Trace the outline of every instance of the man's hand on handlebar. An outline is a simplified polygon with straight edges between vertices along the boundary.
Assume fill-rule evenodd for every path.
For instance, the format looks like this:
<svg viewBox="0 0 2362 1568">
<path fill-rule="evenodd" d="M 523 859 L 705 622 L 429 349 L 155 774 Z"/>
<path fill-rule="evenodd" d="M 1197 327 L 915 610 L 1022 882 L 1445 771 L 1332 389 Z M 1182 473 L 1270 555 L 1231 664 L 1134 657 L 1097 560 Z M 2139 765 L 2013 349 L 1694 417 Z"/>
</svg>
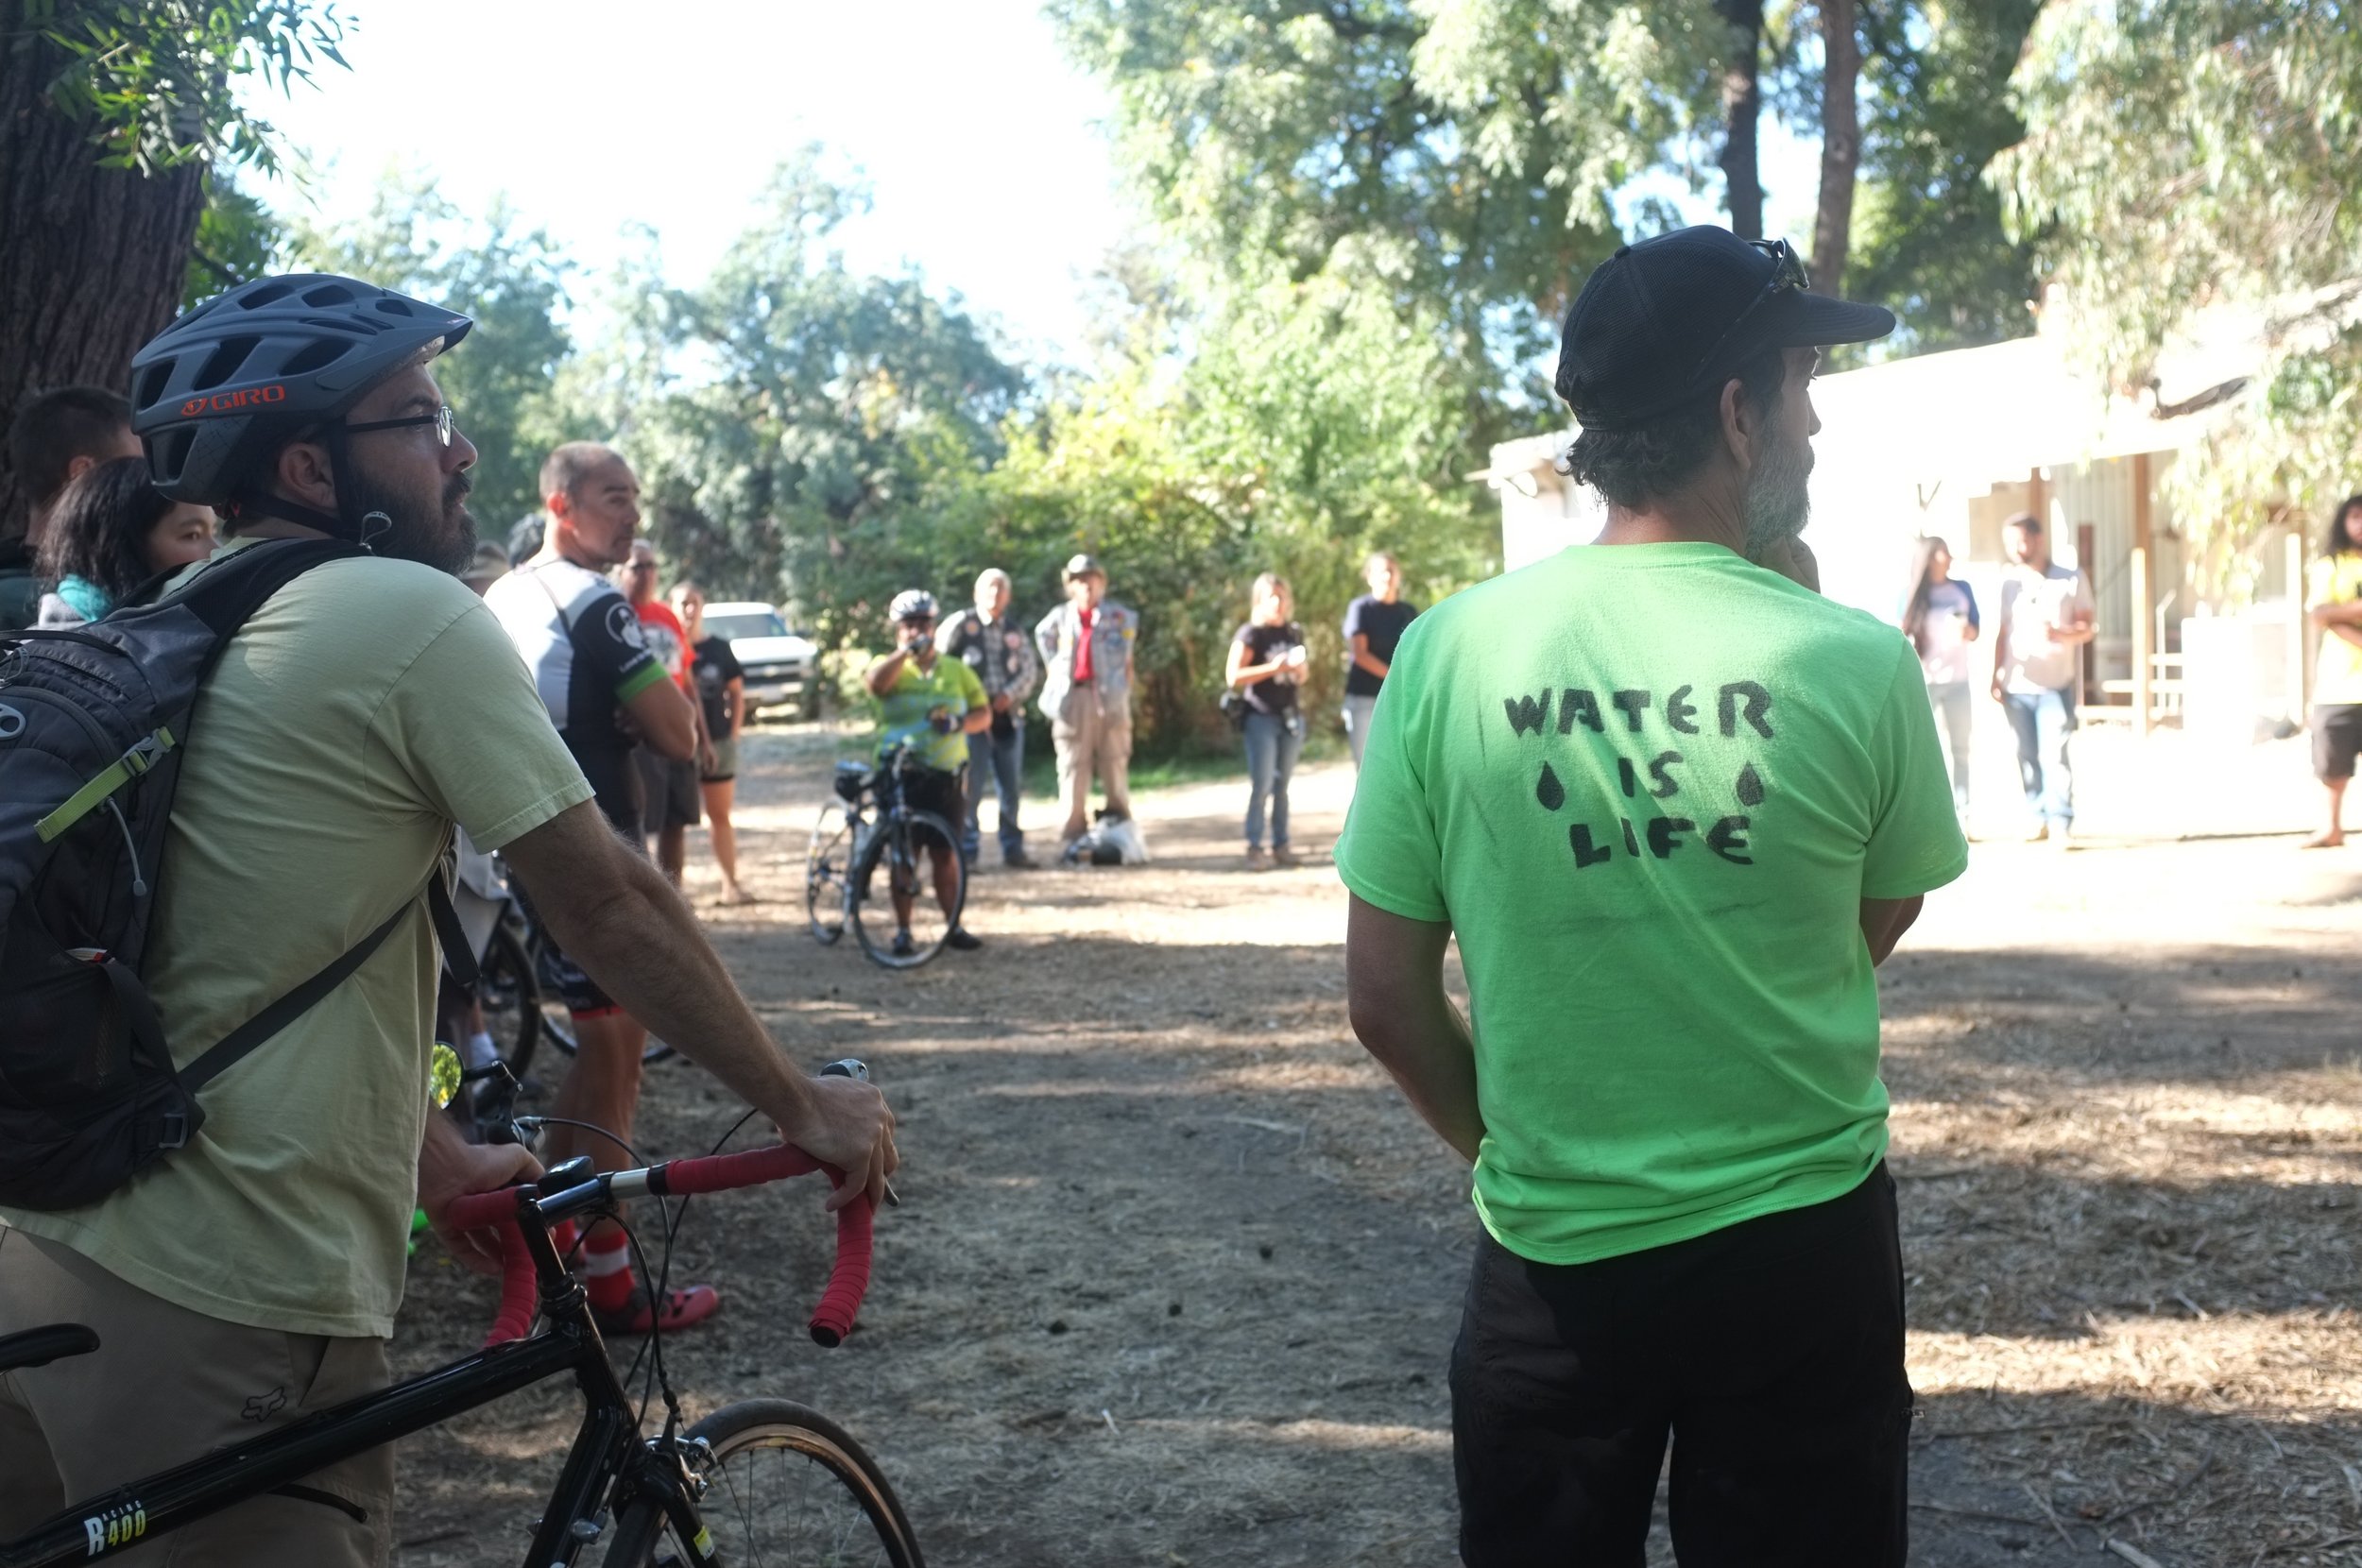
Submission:
<svg viewBox="0 0 2362 1568">
<path fill-rule="evenodd" d="M 895 1117 L 881 1094 L 868 1082 L 849 1077 L 823 1076 L 807 1081 L 812 1091 L 810 1114 L 794 1125 L 782 1120 L 778 1126 L 782 1138 L 814 1158 L 846 1172 L 847 1182 L 830 1196 L 826 1206 L 830 1212 L 841 1208 L 865 1191 L 875 1206 L 886 1201 L 887 1179 L 899 1164 L 894 1141 Z"/>
<path fill-rule="evenodd" d="M 455 1228 L 447 1221 L 448 1207 L 456 1199 L 539 1176 L 542 1165 L 521 1144 L 468 1144 L 439 1113 L 432 1113 L 419 1164 L 418 1200 L 434 1229 L 453 1255 L 473 1271 L 488 1274 L 501 1273 L 502 1258 L 497 1230 Z"/>
</svg>

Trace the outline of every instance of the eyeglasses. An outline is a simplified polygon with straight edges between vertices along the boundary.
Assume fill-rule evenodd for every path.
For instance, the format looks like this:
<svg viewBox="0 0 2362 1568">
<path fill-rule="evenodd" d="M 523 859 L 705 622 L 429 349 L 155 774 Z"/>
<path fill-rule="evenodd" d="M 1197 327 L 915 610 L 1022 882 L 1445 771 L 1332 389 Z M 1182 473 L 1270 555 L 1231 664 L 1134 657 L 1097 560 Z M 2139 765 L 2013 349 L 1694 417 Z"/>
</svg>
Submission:
<svg viewBox="0 0 2362 1568">
<path fill-rule="evenodd" d="M 1773 272 L 1764 287 L 1706 351 L 1692 371 L 1692 381 L 1703 374 L 1733 337 L 1766 302 L 1787 292 L 1807 292 L 1811 283 L 1803 258 L 1787 240 L 1753 240 L 1745 242 L 1773 261 Z"/>
<path fill-rule="evenodd" d="M 439 445 L 449 448 L 454 426 L 454 411 L 450 405 L 444 404 L 428 414 L 382 420 L 342 424 L 336 427 L 348 435 L 396 429 L 433 426 Z"/>
</svg>

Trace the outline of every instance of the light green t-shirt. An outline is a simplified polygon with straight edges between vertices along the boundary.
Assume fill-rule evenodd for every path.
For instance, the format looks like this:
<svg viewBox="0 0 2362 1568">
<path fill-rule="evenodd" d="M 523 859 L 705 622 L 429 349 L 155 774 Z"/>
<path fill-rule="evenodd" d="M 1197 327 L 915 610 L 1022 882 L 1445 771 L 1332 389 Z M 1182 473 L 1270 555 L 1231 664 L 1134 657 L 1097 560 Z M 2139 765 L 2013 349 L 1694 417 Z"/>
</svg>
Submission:
<svg viewBox="0 0 2362 1568">
<path fill-rule="evenodd" d="M 457 822 L 481 850 L 495 850 L 591 794 L 555 731 L 513 645 L 485 605 L 454 578 L 414 563 L 366 558 L 316 567 L 273 597 L 232 640 L 197 704 L 163 854 L 147 975 L 175 1060 L 182 1065 L 410 902 L 410 914 L 351 978 L 200 1092 L 206 1121 L 195 1139 L 94 1206 L 48 1215 L 0 1208 L 0 1220 L 69 1246 L 140 1289 L 214 1318 L 293 1333 L 387 1338 L 401 1296 L 424 1116 L 438 954 L 420 890 Z"/>
<path fill-rule="evenodd" d="M 1501 1244 L 1537 1262 L 1582 1263 L 1685 1240 L 1742 1220 L 1840 1197 L 1867 1176 L 1887 1146 L 1874 971 L 1857 922 L 1860 899 L 1913 896 L 1955 878 L 1967 863 L 1915 654 L 1894 629 L 1704 543 L 1575 548 L 1451 598 L 1411 623 L 1390 670 L 1335 861 L 1352 892 L 1387 912 L 1455 927 L 1470 991 L 1479 1093 L 1487 1131 L 1475 1172 L 1475 1205 Z"/>
<path fill-rule="evenodd" d="M 938 655 L 932 672 L 922 672 L 916 659 L 905 659 L 891 690 L 880 699 L 880 754 L 899 741 L 909 740 L 920 763 L 950 773 L 965 767 L 970 756 L 967 736 L 957 729 L 947 735 L 934 730 L 930 721 L 939 714 L 957 720 L 988 705 L 989 699 L 979 676 L 965 661 Z"/>
</svg>

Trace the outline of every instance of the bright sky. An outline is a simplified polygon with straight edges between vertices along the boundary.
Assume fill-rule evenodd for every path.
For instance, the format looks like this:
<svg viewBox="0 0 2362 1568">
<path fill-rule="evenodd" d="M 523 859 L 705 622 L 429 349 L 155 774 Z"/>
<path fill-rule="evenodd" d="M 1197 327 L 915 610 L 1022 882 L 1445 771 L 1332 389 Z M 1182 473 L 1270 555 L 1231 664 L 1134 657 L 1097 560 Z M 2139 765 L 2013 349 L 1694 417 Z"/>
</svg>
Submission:
<svg viewBox="0 0 2362 1568">
<path fill-rule="evenodd" d="M 544 226 L 596 278 L 623 253 L 627 222 L 655 227 L 669 277 L 694 282 L 748 221 L 750 197 L 780 160 L 811 141 L 825 143 L 839 176 L 860 169 L 876 192 L 873 213 L 843 231 L 849 264 L 867 271 L 897 271 L 907 262 L 1000 323 L 1019 351 L 1053 351 L 1083 340 L 1082 282 L 1132 225 L 1098 121 L 1108 111 L 1104 91 L 1067 64 L 1036 0 L 896 0 L 850 5 L 797 0 L 669 0 L 655 6 L 603 0 L 337 0 L 350 25 L 346 73 L 329 64 L 290 100 L 258 95 L 254 108 L 328 172 L 316 194 L 326 217 L 362 212 L 382 171 L 398 160 L 427 168 L 463 211 L 479 212 L 504 192 L 530 224 Z"/>
<path fill-rule="evenodd" d="M 463 212 L 480 213 L 504 193 L 529 225 L 544 226 L 587 271 L 575 293 L 584 299 L 626 247 L 625 226 L 642 222 L 657 230 L 668 277 L 694 283 L 749 219 L 749 200 L 777 162 L 809 142 L 822 142 L 839 177 L 861 171 L 874 190 L 874 210 L 842 232 L 849 264 L 867 272 L 916 267 L 999 325 L 1020 358 L 1072 358 L 1085 339 L 1084 281 L 1139 219 L 1119 189 L 1104 126 L 1112 113 L 1104 88 L 1068 63 L 1036 0 L 874 0 L 863 5 L 806 0 L 669 0 L 658 6 L 614 0 L 338 0 L 351 72 L 326 66 L 290 99 L 258 94 L 253 107 L 323 171 L 312 194 L 327 220 L 362 213 L 381 174 L 397 162 L 426 169 Z M 1815 150 L 1788 137 L 1767 116 L 1763 132 L 1770 231 L 1809 225 Z M 1667 180 L 1652 183 L 1696 221 L 1718 220 L 1719 186 L 1694 200 Z M 296 198 L 283 189 L 265 189 L 277 206 Z"/>
</svg>

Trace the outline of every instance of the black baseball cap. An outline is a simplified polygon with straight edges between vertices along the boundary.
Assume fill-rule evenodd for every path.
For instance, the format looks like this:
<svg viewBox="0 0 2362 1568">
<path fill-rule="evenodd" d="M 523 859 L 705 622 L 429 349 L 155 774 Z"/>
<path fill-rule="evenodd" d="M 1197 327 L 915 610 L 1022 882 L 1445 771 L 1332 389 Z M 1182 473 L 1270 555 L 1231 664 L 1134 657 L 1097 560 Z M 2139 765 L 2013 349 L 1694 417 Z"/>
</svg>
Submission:
<svg viewBox="0 0 2362 1568">
<path fill-rule="evenodd" d="M 1884 307 L 1811 294 L 1803 260 L 1786 241 L 1748 241 L 1720 227 L 1702 224 L 1623 247 L 1592 272 L 1566 316 L 1554 388 L 1584 428 L 1609 431 L 1632 428 L 1720 387 L 1744 364 L 1763 349 L 1872 341 L 1893 332 L 1897 318 Z"/>
</svg>

